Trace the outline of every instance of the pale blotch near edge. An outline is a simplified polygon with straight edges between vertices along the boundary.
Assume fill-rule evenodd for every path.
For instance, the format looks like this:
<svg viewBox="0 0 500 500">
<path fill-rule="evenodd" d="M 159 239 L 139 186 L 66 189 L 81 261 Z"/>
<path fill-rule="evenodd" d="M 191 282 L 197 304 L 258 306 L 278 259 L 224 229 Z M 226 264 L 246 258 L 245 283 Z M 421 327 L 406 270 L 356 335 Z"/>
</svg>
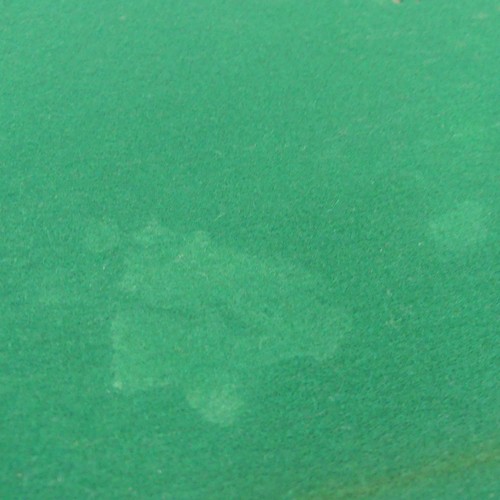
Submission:
<svg viewBox="0 0 500 500">
<path fill-rule="evenodd" d="M 487 239 L 488 233 L 488 213 L 486 209 L 482 204 L 472 201 L 466 201 L 436 217 L 429 222 L 429 231 L 431 239 L 445 252 L 461 253 L 480 245 Z"/>
</svg>

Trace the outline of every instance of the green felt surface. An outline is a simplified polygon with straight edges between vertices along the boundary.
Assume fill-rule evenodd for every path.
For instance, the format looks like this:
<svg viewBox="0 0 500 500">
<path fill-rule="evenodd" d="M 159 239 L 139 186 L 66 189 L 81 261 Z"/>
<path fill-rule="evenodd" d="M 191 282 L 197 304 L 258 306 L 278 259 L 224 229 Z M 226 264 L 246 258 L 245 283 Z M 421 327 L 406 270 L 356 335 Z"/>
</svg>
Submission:
<svg viewBox="0 0 500 500">
<path fill-rule="evenodd" d="M 298 2 L 294 0 L 128 0 L 124 1 L 0 0 L 0 498 L 331 499 L 497 498 L 500 494 L 499 382 L 500 210 L 500 9 L 498 1 L 352 0 Z"/>
</svg>

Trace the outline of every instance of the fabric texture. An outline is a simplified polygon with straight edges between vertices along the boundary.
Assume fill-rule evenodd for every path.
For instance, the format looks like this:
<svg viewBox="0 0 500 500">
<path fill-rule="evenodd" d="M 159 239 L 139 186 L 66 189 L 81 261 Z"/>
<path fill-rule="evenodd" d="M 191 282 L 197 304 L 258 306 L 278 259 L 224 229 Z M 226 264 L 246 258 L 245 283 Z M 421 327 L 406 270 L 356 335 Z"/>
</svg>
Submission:
<svg viewBox="0 0 500 500">
<path fill-rule="evenodd" d="M 292 0 L 207 1 L 135 0 L 96 2 L 0 0 L 0 498 L 329 499 L 495 498 L 500 496 L 499 367 L 500 227 L 499 12 L 498 1 L 354 0 L 300 2 Z"/>
</svg>

